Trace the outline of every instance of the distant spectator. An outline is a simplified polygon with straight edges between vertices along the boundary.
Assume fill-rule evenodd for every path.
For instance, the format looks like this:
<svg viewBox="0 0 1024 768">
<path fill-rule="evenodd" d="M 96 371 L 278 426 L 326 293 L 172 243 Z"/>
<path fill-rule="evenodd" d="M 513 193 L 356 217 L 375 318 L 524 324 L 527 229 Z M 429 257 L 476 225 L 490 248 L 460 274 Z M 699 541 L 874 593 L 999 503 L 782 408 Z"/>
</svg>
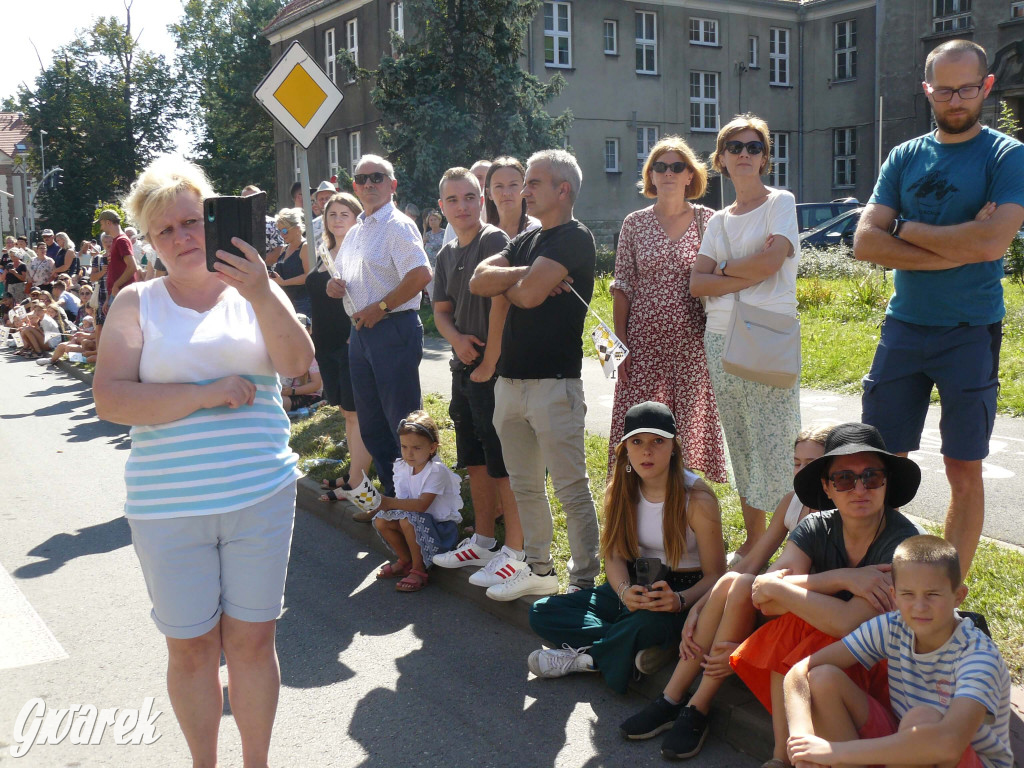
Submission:
<svg viewBox="0 0 1024 768">
<path fill-rule="evenodd" d="M 91 284 L 84 283 L 79 286 L 78 293 L 80 304 L 79 312 L 75 322 L 80 324 L 86 314 L 85 309 L 94 309 L 90 304 L 95 290 Z M 95 310 L 91 314 L 95 320 Z"/>
<path fill-rule="evenodd" d="M 281 389 L 284 411 L 291 411 L 303 408 L 307 408 L 321 400 L 323 387 L 319 366 L 314 355 L 308 371 L 305 375 L 297 377 L 281 377 Z M 297 318 L 309 333 L 311 324 L 309 316 L 298 313 Z"/>
<path fill-rule="evenodd" d="M 110 304 L 124 286 L 135 282 L 138 269 L 130 239 L 121 228 L 121 217 L 115 210 L 108 209 L 101 212 L 94 224 L 99 224 L 104 233 L 110 236 L 111 242 L 107 255 L 106 287 L 107 295 L 102 310 L 103 314 L 108 312 Z"/>
<path fill-rule="evenodd" d="M 55 241 L 59 247 L 57 255 L 54 259 L 57 274 L 66 274 L 73 278 L 78 277 L 81 267 L 80 260 L 77 253 L 75 244 L 65 232 L 58 232 L 55 236 Z"/>
<path fill-rule="evenodd" d="M 26 282 L 28 278 L 28 271 L 27 266 L 23 261 L 24 253 L 21 249 L 15 248 L 8 251 L 10 263 L 6 269 L 4 278 L 6 290 L 13 297 L 16 302 L 22 301 L 25 296 Z"/>
<path fill-rule="evenodd" d="M 80 299 L 71 291 L 63 280 L 57 280 L 54 284 L 52 294 L 55 302 L 63 308 L 65 313 L 69 318 L 73 318 L 77 317 L 80 307 Z"/>
<path fill-rule="evenodd" d="M 35 256 L 28 264 L 28 276 L 30 286 L 41 290 L 50 291 L 56 274 L 55 264 L 53 259 L 46 255 L 46 246 L 40 242 L 35 249 Z"/>
<path fill-rule="evenodd" d="M 273 266 L 284 252 L 284 242 L 276 226 L 274 217 L 267 215 L 265 217 L 266 249 L 265 260 L 268 266 Z M 262 190 L 257 185 L 248 185 L 242 191 L 242 196 L 245 197 L 260 194 Z"/>
<path fill-rule="evenodd" d="M 284 209 L 278 212 L 276 219 L 276 225 L 285 243 L 285 252 L 271 273 L 271 279 L 284 290 L 297 313 L 309 315 L 311 311 L 308 293 L 305 284 L 310 262 L 307 242 L 304 236 L 303 210 L 299 208 Z"/>
<path fill-rule="evenodd" d="M 55 236 L 52 229 L 47 228 L 42 231 L 41 235 L 43 243 L 46 249 L 46 255 L 56 262 L 56 257 L 61 247 L 55 242 Z"/>
<path fill-rule="evenodd" d="M 312 228 L 313 232 L 313 238 L 314 248 L 319 247 L 323 237 L 323 212 L 328 202 L 337 191 L 336 186 L 331 182 L 326 180 L 321 182 L 317 189 L 313 199 L 315 203 L 313 207 L 314 216 Z"/>
</svg>

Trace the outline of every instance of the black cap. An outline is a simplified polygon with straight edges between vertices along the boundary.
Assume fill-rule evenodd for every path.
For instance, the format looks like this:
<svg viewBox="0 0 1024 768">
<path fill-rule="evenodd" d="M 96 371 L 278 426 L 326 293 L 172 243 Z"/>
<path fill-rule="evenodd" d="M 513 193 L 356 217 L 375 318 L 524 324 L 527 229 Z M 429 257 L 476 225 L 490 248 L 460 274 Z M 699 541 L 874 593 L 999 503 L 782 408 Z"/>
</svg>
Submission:
<svg viewBox="0 0 1024 768">
<path fill-rule="evenodd" d="M 833 509 L 837 506 L 823 489 L 822 481 L 826 468 L 832 458 L 866 452 L 878 454 L 883 460 L 888 472 L 886 483 L 886 502 L 892 507 L 901 507 L 910 502 L 915 496 L 921 481 L 920 467 L 911 459 L 898 456 L 888 451 L 881 435 L 875 427 L 861 423 L 851 422 L 835 426 L 825 440 L 825 454 L 801 469 L 794 478 L 794 489 L 800 500 L 808 507 L 818 510 Z"/>
<path fill-rule="evenodd" d="M 673 413 L 665 404 L 649 401 L 634 406 L 628 410 L 625 416 L 623 436 L 620 440 L 620 444 L 633 435 L 640 433 L 651 433 L 668 438 L 676 438 L 676 425 Z"/>
</svg>

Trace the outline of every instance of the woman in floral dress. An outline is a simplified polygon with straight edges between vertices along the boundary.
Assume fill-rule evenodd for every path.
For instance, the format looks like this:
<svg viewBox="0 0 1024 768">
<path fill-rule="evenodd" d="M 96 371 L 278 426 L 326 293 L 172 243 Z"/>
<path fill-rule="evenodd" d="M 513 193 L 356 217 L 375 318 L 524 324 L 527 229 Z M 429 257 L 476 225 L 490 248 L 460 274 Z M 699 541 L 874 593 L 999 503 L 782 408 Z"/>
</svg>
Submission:
<svg viewBox="0 0 1024 768">
<path fill-rule="evenodd" d="M 645 197 L 656 198 L 655 204 L 625 217 L 618 244 L 612 290 L 615 334 L 624 340 L 630 352 L 618 372 L 609 445 L 616 446 L 622 434 L 625 412 L 632 406 L 645 401 L 663 402 L 673 411 L 683 449 L 684 466 L 703 472 L 708 479 L 721 483 L 727 479 L 722 432 L 704 350 L 705 315 L 700 301 L 689 294 L 690 273 L 697 255 L 704 226 L 713 213 L 710 209 L 687 202 L 703 196 L 707 183 L 707 169 L 681 137 L 669 136 L 656 143 L 644 165 L 640 187 Z M 614 464 L 614 453 L 609 452 L 609 472 Z"/>
</svg>

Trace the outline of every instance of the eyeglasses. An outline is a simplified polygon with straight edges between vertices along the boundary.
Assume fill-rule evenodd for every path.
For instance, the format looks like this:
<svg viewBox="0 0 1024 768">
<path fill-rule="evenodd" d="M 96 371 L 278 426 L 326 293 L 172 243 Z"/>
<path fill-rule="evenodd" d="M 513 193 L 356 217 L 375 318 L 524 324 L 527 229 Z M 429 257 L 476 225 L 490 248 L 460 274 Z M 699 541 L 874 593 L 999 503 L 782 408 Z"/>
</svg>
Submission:
<svg viewBox="0 0 1024 768">
<path fill-rule="evenodd" d="M 745 149 L 749 155 L 759 155 L 763 153 L 765 149 L 765 144 L 761 141 L 757 141 L 743 142 L 735 140 L 724 142 L 724 147 L 727 152 L 734 155 L 739 155 Z"/>
<path fill-rule="evenodd" d="M 290 228 L 286 227 L 282 227 L 278 226 L 278 228 L 279 232 L 283 235 L 287 235 Z"/>
<path fill-rule="evenodd" d="M 863 487 L 867 490 L 878 489 L 884 485 L 888 474 L 886 469 L 870 468 L 859 474 L 849 471 L 841 471 L 830 474 L 829 478 L 835 491 L 846 492 L 854 489 L 857 480 L 861 480 Z"/>
<path fill-rule="evenodd" d="M 386 174 L 381 172 L 376 172 L 369 174 L 355 174 L 353 178 L 354 182 L 359 185 L 365 185 L 368 181 L 374 184 L 380 184 L 390 177 Z"/>
<path fill-rule="evenodd" d="M 950 102 L 954 94 L 958 95 L 962 100 L 973 100 L 979 95 L 984 84 L 984 80 L 981 84 L 977 85 L 964 86 L 955 89 L 949 88 L 935 88 L 929 84 L 925 84 L 929 93 L 935 102 Z"/>
<path fill-rule="evenodd" d="M 653 171 L 657 173 L 664 173 L 670 169 L 674 174 L 680 174 L 689 169 L 685 162 L 676 162 L 669 164 L 660 161 L 656 161 L 651 166 Z"/>
</svg>

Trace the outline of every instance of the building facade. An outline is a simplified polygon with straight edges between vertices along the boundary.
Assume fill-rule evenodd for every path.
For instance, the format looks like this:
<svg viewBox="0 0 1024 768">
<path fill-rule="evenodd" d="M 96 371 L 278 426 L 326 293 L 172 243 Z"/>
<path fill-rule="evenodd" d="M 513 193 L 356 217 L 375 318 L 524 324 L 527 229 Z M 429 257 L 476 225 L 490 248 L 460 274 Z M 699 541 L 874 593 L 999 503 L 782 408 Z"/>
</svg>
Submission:
<svg viewBox="0 0 1024 768">
<path fill-rule="evenodd" d="M 29 127 L 21 113 L 13 112 L 0 112 L 0 235 L 28 235 L 31 221 L 31 212 L 28 205 L 35 182 L 33 175 L 29 172 L 27 163 L 28 155 Z"/>
<path fill-rule="evenodd" d="M 994 126 L 1000 101 L 1007 101 L 1021 115 L 1024 100 L 1024 3 L 1005 0 L 584 0 L 544 1 L 525 39 L 521 66 L 544 81 L 560 73 L 567 85 L 547 108 L 554 114 L 569 108 L 575 116 L 566 143 L 580 161 L 585 183 L 575 211 L 605 243 L 613 243 L 624 215 L 648 204 L 637 192 L 638 170 L 653 143 L 669 134 L 682 134 L 704 158 L 712 154 L 718 129 L 738 113 L 753 112 L 766 120 L 772 130 L 773 169 L 766 183 L 792 190 L 800 203 L 848 197 L 868 200 L 882 159 L 897 143 L 930 130 L 931 114 L 921 87 L 925 57 L 934 47 L 953 37 L 970 38 L 987 49 L 998 82 L 982 118 Z M 365 69 L 390 52 L 391 31 L 404 34 L 404 4 L 383 0 L 295 0 L 265 30 L 276 57 L 298 39 L 340 86 L 346 98 L 308 154 L 313 183 L 351 165 L 365 152 L 383 153 L 375 133 L 380 119 L 369 100 L 370 85 L 352 83 L 337 62 L 337 51 L 347 49 Z M 275 134 L 279 200 L 298 177 L 292 140 L 279 128 Z M 717 208 L 732 201 L 730 185 L 715 175 L 704 202 Z"/>
</svg>

